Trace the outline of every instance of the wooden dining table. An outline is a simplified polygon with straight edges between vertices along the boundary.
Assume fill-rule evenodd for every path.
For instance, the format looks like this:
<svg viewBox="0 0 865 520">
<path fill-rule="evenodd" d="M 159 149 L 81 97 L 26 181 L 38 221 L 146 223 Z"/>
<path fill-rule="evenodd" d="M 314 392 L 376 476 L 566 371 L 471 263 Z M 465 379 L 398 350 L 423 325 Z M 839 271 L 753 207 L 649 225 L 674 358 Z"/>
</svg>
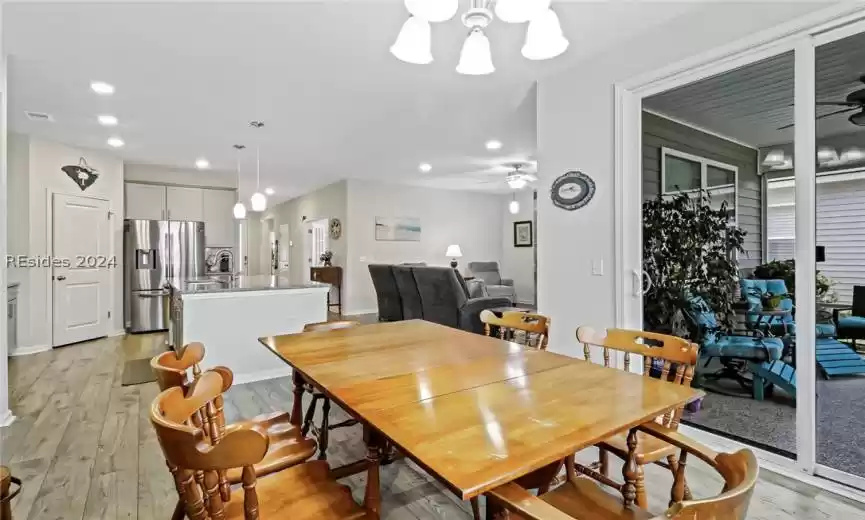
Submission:
<svg viewBox="0 0 865 520">
<path fill-rule="evenodd" d="M 370 509 L 379 512 L 378 468 L 385 446 L 394 446 L 463 499 L 469 499 L 545 467 L 610 436 L 628 431 L 631 456 L 623 468 L 625 502 L 632 504 L 635 496 L 637 426 L 703 395 L 698 390 L 596 365 L 582 360 L 419 320 L 364 325 L 356 328 L 259 338 L 261 342 L 294 369 L 294 399 L 291 416 L 297 426 L 302 417 L 301 400 L 305 378 L 364 425 L 370 483 L 365 498 Z"/>
</svg>

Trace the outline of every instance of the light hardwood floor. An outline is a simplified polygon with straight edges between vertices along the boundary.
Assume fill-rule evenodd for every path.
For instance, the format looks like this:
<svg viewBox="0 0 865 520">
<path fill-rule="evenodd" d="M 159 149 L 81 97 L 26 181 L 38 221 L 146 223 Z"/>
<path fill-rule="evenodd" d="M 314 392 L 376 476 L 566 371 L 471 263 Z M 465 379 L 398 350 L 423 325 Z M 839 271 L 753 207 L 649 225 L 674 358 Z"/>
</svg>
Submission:
<svg viewBox="0 0 865 520">
<path fill-rule="evenodd" d="M 23 493 L 14 501 L 13 517 L 17 520 L 168 519 L 177 497 L 147 416 L 148 406 L 158 391 L 155 383 L 124 387 L 120 383 L 125 360 L 151 357 L 162 350 L 163 335 L 155 334 L 104 339 L 10 360 L 10 401 L 17 420 L 2 431 L 2 462 L 25 481 Z M 401 461 L 382 469 L 383 518 L 388 520 L 441 519 L 471 519 L 469 504 L 458 500 L 411 462 Z M 757 520 L 820 519 L 848 519 L 865 517 L 864 506 L 763 470 L 748 517 Z M 291 403 L 290 380 L 278 379 L 232 387 L 225 404 L 229 420 L 272 410 L 289 410 Z M 365 451 L 358 427 L 333 432 L 328 457 L 335 465 L 360 459 Z M 659 467 L 649 467 L 646 472 L 652 510 L 660 513 L 665 507 L 672 479 Z M 689 467 L 689 482 L 697 497 L 717 493 L 721 481 L 696 462 Z M 364 483 L 363 474 L 346 480 L 360 500 Z M 344 413 L 336 409 L 332 422 L 344 418 Z M 590 460 L 595 452 L 589 449 L 580 458 Z"/>
</svg>

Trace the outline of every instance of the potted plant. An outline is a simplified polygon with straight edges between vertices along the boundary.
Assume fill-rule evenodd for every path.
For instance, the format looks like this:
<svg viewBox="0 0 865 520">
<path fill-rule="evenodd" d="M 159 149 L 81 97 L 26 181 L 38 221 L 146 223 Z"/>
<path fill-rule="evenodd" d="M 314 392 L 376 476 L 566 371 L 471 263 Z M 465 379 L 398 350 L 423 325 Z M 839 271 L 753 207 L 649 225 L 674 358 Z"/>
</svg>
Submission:
<svg viewBox="0 0 865 520">
<path fill-rule="evenodd" d="M 755 279 L 770 280 L 774 279 L 783 280 L 787 290 L 787 297 L 795 299 L 795 259 L 788 259 L 786 260 L 774 260 L 760 265 L 755 268 L 752 277 Z M 832 302 L 837 301 L 837 295 L 833 292 L 834 281 L 818 271 L 816 273 L 816 300 L 822 302 Z"/>
<path fill-rule="evenodd" d="M 333 251 L 327 250 L 320 254 L 319 261 L 326 267 L 331 267 L 332 265 Z"/>
<path fill-rule="evenodd" d="M 771 311 L 778 310 L 780 307 L 782 300 L 790 296 L 787 294 L 776 294 L 768 291 L 764 293 L 755 288 L 751 290 L 751 294 L 760 298 L 763 310 Z"/>
</svg>

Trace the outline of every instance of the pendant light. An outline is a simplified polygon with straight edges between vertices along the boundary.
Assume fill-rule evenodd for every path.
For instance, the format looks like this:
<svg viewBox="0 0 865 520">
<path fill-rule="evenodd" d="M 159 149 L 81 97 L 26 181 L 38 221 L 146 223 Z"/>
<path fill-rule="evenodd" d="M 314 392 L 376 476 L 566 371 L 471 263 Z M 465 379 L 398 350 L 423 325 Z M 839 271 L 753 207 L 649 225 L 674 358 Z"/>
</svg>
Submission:
<svg viewBox="0 0 865 520">
<path fill-rule="evenodd" d="M 394 56 L 402 61 L 409 63 L 422 65 L 431 63 L 433 59 L 431 52 L 431 31 L 430 22 L 412 15 L 404 24 L 394 44 L 390 47 L 390 51 Z"/>
<path fill-rule="evenodd" d="M 549 9 L 552 0 L 497 0 L 495 6 L 495 15 L 501 20 L 507 23 L 523 23 L 531 21 L 537 16 Z"/>
<path fill-rule="evenodd" d="M 556 57 L 565 52 L 569 45 L 568 40 L 564 37 L 558 16 L 551 8 L 538 15 L 529 23 L 525 44 L 522 49 L 523 56 L 531 60 L 544 60 Z"/>
<path fill-rule="evenodd" d="M 245 147 L 244 145 L 236 144 L 232 146 L 237 150 L 237 201 L 233 209 L 233 214 L 235 219 L 241 220 L 246 218 L 246 208 L 240 197 L 240 172 L 241 166 L 240 153 Z"/>
<path fill-rule="evenodd" d="M 451 19 L 456 13 L 459 7 L 459 0 L 405 0 L 406 9 L 414 16 L 429 22 L 436 23 L 443 22 Z"/>
<path fill-rule="evenodd" d="M 509 212 L 512 214 L 516 214 L 519 212 L 520 208 L 519 202 L 516 199 L 516 195 L 514 192 L 512 201 L 509 204 Z"/>
<path fill-rule="evenodd" d="M 459 63 L 456 69 L 458 73 L 466 75 L 486 75 L 494 72 L 495 68 L 492 62 L 490 43 L 483 30 L 479 27 L 475 27 L 471 31 L 464 44 L 462 49 Z"/>
<path fill-rule="evenodd" d="M 267 206 L 267 200 L 265 195 L 260 190 L 260 138 L 256 145 L 256 190 L 250 199 L 252 211 L 261 212 L 265 211 Z M 250 126 L 259 129 L 263 127 L 264 123 L 257 121 L 251 121 Z"/>
</svg>

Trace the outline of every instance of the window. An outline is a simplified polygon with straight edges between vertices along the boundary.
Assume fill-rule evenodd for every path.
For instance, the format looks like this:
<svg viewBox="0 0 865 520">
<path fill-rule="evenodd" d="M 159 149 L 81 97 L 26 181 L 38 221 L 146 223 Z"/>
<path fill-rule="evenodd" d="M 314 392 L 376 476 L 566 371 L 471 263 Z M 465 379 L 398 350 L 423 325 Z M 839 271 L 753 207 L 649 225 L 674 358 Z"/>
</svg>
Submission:
<svg viewBox="0 0 865 520">
<path fill-rule="evenodd" d="M 661 148 L 661 171 L 663 194 L 668 195 L 683 192 L 696 192 L 702 189 L 707 190 L 711 199 L 711 208 L 720 209 L 723 203 L 727 202 L 728 220 L 733 226 L 737 220 L 737 186 L 738 168 L 734 166 L 678 151 L 670 148 Z"/>
</svg>

